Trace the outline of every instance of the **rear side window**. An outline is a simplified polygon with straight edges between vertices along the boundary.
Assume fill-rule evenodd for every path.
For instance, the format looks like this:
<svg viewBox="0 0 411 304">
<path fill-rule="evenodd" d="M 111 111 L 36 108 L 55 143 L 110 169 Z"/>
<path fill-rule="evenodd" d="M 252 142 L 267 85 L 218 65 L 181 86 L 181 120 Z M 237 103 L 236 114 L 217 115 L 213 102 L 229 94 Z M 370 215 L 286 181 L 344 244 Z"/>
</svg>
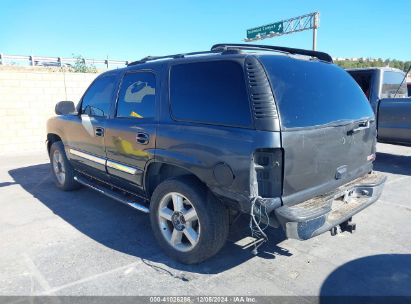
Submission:
<svg viewBox="0 0 411 304">
<path fill-rule="evenodd" d="M 126 118 L 147 119 L 155 117 L 155 98 L 156 90 L 155 75 L 150 72 L 137 72 L 126 74 L 123 78 L 119 94 L 117 106 L 117 117 Z"/>
<path fill-rule="evenodd" d="M 201 62 L 176 65 L 172 67 L 170 77 L 170 95 L 172 116 L 177 120 L 215 124 L 233 126 L 250 127 L 252 123 L 251 120 L 250 109 L 242 66 L 238 63 L 230 61 L 214 61 L 212 62 Z"/>
<path fill-rule="evenodd" d="M 101 117 L 108 117 L 111 103 L 113 96 L 115 86 L 116 82 L 116 75 L 103 75 L 96 79 L 88 89 L 83 97 L 81 107 L 81 113 L 86 114 L 90 116 Z"/>
<path fill-rule="evenodd" d="M 261 56 L 260 59 L 265 67 L 272 86 L 279 111 L 282 128 L 314 127 L 342 121 L 350 121 L 373 117 L 373 111 L 361 89 L 352 77 L 345 71 L 335 65 L 322 62 L 296 59 L 285 56 Z"/>
<path fill-rule="evenodd" d="M 405 75 L 402 72 L 385 71 L 383 75 L 383 82 L 381 92 L 381 98 L 393 98 L 398 89 L 397 97 L 399 95 L 403 95 L 407 96 L 408 95 L 406 82 L 405 81 L 402 83 L 403 80 Z M 402 84 L 400 88 L 400 86 L 401 82 Z"/>
</svg>

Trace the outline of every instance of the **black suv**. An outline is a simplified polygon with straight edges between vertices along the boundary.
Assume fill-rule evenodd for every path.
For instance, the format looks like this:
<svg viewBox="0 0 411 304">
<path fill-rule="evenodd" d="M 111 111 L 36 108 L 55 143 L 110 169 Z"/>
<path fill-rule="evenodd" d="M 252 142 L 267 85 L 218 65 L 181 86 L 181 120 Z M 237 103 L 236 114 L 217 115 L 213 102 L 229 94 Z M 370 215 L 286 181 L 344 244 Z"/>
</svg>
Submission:
<svg viewBox="0 0 411 304">
<path fill-rule="evenodd" d="M 98 76 L 87 90 L 76 108 L 72 102 L 64 101 L 56 105 L 56 117 L 49 119 L 47 127 L 47 145 L 57 186 L 63 190 L 72 190 L 84 185 L 137 209 L 150 214 L 153 233 L 166 253 L 184 263 L 198 263 L 217 253 L 226 241 L 231 218 L 237 213 L 249 213 L 255 226 L 261 222 L 274 227 L 284 227 L 287 237 L 304 240 L 330 230 L 334 233 L 341 229 L 354 228 L 351 217 L 377 200 L 381 193 L 385 179 L 372 172 L 376 141 L 375 116 L 362 91 L 349 74 L 332 63 L 331 57 L 326 53 L 279 47 L 236 44 L 220 44 L 212 47 L 211 51 L 146 58 L 129 64 L 126 68 L 106 72 Z"/>
</svg>

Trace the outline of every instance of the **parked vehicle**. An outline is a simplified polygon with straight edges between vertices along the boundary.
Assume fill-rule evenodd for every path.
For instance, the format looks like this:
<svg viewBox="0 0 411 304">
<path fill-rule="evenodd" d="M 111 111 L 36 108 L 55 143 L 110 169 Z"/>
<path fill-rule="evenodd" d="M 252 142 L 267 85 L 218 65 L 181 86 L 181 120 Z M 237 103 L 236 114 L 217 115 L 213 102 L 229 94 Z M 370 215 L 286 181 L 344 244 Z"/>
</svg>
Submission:
<svg viewBox="0 0 411 304">
<path fill-rule="evenodd" d="M 35 66 L 52 67 L 73 67 L 73 65 L 67 63 L 63 63 L 51 61 L 39 61 L 38 60 L 34 61 L 34 63 Z"/>
<path fill-rule="evenodd" d="M 47 146 L 57 187 L 67 191 L 75 189 L 81 184 L 137 209 L 149 213 L 154 236 L 167 254 L 184 263 L 198 263 L 216 254 L 225 243 L 232 218 L 240 213 L 250 214 L 258 230 L 260 220 L 275 228 L 282 227 L 289 238 L 305 240 L 330 230 L 335 234 L 339 226 L 343 230 L 355 229 L 351 217 L 376 201 L 381 193 L 386 178 L 372 172 L 376 141 L 376 127 L 374 114 L 364 95 L 351 77 L 344 70 L 333 64 L 330 56 L 325 53 L 280 47 L 236 44 L 220 44 L 212 47 L 211 51 L 146 58 L 132 63 L 128 67 L 102 73 L 89 87 L 75 109 L 73 102 L 65 101 L 56 104 L 56 115 L 47 124 Z"/>
<path fill-rule="evenodd" d="M 357 82 L 365 94 L 371 105 L 376 115 L 377 120 L 378 140 L 382 142 L 399 143 L 411 144 L 411 99 L 408 94 L 407 85 L 405 81 L 405 73 L 398 69 L 384 67 L 382 68 L 367 68 L 349 69 L 347 70 Z"/>
</svg>

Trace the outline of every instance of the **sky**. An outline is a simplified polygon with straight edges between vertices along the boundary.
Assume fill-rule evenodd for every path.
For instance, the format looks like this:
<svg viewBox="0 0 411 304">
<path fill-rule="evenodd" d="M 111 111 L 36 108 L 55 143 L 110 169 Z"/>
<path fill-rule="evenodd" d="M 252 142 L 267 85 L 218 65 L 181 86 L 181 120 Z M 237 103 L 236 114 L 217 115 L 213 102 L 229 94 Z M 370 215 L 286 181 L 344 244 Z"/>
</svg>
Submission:
<svg viewBox="0 0 411 304">
<path fill-rule="evenodd" d="M 73 57 L 73 53 L 88 58 L 101 59 L 136 60 L 149 55 L 163 55 L 184 52 L 207 50 L 214 44 L 223 42 L 242 43 L 246 35 L 246 29 L 317 11 L 320 13 L 320 25 L 317 38 L 317 49 L 330 53 L 332 57 L 356 57 L 387 58 L 403 60 L 411 60 L 411 0 L 309 0 L 253 0 L 231 0 L 175 1 L 157 0 L 146 1 L 132 0 L 101 1 L 89 0 L 0 0 L 0 53 L 14 55 L 27 55 Z M 264 44 L 312 49 L 312 30 L 259 41 Z"/>
</svg>

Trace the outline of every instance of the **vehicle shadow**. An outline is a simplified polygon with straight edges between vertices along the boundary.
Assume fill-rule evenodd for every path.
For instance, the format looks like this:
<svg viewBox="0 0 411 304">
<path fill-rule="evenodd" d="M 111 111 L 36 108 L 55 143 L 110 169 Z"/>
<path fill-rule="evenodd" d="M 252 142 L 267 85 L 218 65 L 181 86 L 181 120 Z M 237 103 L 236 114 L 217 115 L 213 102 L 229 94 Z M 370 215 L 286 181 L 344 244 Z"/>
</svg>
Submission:
<svg viewBox="0 0 411 304">
<path fill-rule="evenodd" d="M 15 182 L 1 182 L 0 184 L 0 188 L 3 187 L 7 187 L 8 186 L 18 184 Z"/>
<path fill-rule="evenodd" d="M 124 205 L 118 203 L 92 190 L 85 188 L 76 191 L 68 192 L 60 191 L 54 184 L 49 163 L 9 170 L 9 173 L 13 180 L 65 221 L 89 237 L 107 247 L 142 259 L 146 264 L 151 262 L 164 264 L 172 268 L 187 272 L 212 274 L 221 272 L 236 266 L 254 257 L 251 251 L 253 247 L 247 249 L 247 244 L 243 244 L 246 237 L 250 236 L 249 221 L 247 216 L 240 217 L 233 226 L 229 236 L 229 240 L 222 250 L 214 257 L 198 265 L 183 265 L 164 255 L 152 235 L 149 219 L 147 215 Z M 284 240 L 285 236 L 281 229 L 269 229 L 268 234 L 270 240 L 259 248 L 259 256 L 268 259 L 273 259 L 277 255 L 292 255 L 286 250 L 277 245 Z M 239 240 L 242 245 L 236 244 Z M 160 268 L 152 264 L 150 266 Z"/>
<path fill-rule="evenodd" d="M 411 175 L 411 156 L 398 155 L 380 152 L 376 152 L 376 160 L 374 163 L 374 169 L 381 172 L 405 175 Z"/>
<path fill-rule="evenodd" d="M 351 261 L 339 267 L 328 276 L 322 285 L 320 292 L 321 298 L 320 303 L 410 303 L 411 297 L 411 254 L 383 254 L 379 255 L 369 256 Z"/>
</svg>

